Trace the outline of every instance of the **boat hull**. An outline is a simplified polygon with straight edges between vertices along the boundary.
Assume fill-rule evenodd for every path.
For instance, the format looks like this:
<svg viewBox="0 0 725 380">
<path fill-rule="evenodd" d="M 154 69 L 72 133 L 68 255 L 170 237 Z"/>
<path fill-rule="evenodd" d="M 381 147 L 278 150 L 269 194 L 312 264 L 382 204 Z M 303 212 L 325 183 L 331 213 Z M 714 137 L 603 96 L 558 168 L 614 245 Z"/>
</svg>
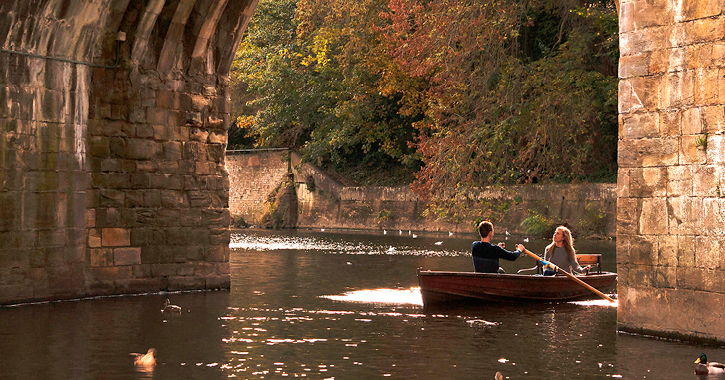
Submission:
<svg viewBox="0 0 725 380">
<path fill-rule="evenodd" d="M 418 271 L 418 277 L 424 304 L 430 304 L 469 301 L 522 302 L 565 302 L 579 300 L 596 299 L 600 297 L 580 284 L 565 276 L 551 276 L 464 272 L 432 271 Z M 602 292 L 610 291 L 614 287 L 617 277 L 616 273 L 604 272 L 600 274 L 594 274 L 576 277 Z"/>
</svg>

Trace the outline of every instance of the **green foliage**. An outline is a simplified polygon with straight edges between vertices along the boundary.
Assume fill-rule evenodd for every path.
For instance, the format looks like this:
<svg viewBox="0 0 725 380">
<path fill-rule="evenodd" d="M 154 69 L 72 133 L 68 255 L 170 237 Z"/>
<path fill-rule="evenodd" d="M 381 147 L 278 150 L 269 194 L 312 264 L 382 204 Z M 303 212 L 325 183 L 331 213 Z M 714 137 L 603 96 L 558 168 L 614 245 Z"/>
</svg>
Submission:
<svg viewBox="0 0 725 380">
<path fill-rule="evenodd" d="M 421 115 L 401 111 L 402 94 L 395 83 L 406 79 L 394 65 L 380 37 L 380 24 L 385 23 L 377 14 L 385 8 L 386 0 L 370 0 L 351 3 L 343 0 L 308 0 L 292 1 L 268 0 L 260 3 L 249 28 L 249 34 L 240 46 L 234 68 L 233 87 L 242 95 L 235 109 L 241 110 L 235 118 L 247 136 L 257 136 L 256 145 L 266 147 L 286 147 L 298 150 L 305 160 L 331 171 L 344 172 L 354 180 L 365 183 L 369 177 L 380 183 L 409 183 L 421 164 L 414 148 L 409 146 L 417 131 L 411 126 Z"/>
<path fill-rule="evenodd" d="M 535 210 L 529 210 L 529 214 L 520 224 L 528 234 L 539 236 L 545 236 L 549 235 L 553 233 L 556 227 L 556 223 L 544 215 L 541 214 Z"/>
<path fill-rule="evenodd" d="M 702 134 L 696 138 L 696 146 L 704 150 L 707 149 L 707 134 Z"/>
<path fill-rule="evenodd" d="M 585 207 L 584 215 L 579 224 L 579 232 L 584 236 L 590 237 L 595 235 L 604 236 L 606 235 L 606 213 L 589 202 Z"/>
<path fill-rule="evenodd" d="M 391 25 L 387 30 L 396 61 L 410 76 L 424 78 L 431 83 L 424 96 L 426 118 L 415 124 L 421 131 L 416 145 L 425 165 L 417 174 L 413 189 L 435 208 L 465 209 L 468 195 L 483 185 L 522 183 L 531 180 L 564 182 L 612 179 L 616 173 L 617 111 L 617 15 L 612 2 L 590 4 L 585 7 L 569 8 L 568 2 L 543 0 L 527 2 L 507 1 L 472 3 L 459 0 L 444 0 L 433 3 L 414 0 L 391 1 Z"/>
<path fill-rule="evenodd" d="M 289 147 L 302 153 L 303 159 L 329 171 L 342 173 L 360 184 L 396 184 L 413 182 L 413 190 L 429 203 L 428 214 L 452 221 L 470 220 L 483 212 L 493 217 L 504 212 L 508 205 L 479 199 L 480 186 L 534 182 L 614 181 L 616 177 L 617 115 L 618 20 L 613 0 L 582 2 L 558 0 L 515 1 L 421 0 L 261 0 L 235 59 L 232 74 L 233 123 L 229 147 Z"/>
</svg>

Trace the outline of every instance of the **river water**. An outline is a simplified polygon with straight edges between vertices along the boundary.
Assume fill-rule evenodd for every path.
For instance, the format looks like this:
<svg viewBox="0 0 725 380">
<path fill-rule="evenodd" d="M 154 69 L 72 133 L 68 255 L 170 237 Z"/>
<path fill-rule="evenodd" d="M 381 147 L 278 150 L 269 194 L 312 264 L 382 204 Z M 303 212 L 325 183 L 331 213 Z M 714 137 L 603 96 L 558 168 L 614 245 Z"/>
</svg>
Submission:
<svg viewBox="0 0 725 380">
<path fill-rule="evenodd" d="M 416 268 L 443 270 L 473 270 L 468 250 L 475 237 L 443 234 L 416 237 L 404 230 L 375 235 L 321 231 L 244 231 L 232 234 L 231 291 L 173 293 L 115 297 L 0 307 L 0 379 L 213 379 L 230 378 L 253 379 L 493 379 L 498 370 L 507 379 L 696 379 L 693 362 L 702 351 L 712 360 L 725 361 L 725 349 L 616 333 L 616 307 L 600 302 L 530 305 L 487 305 L 457 309 L 424 309 L 415 276 Z M 602 252 L 606 270 L 615 270 L 614 243 L 581 241 L 576 244 L 580 252 Z M 134 366 L 130 352 L 144 352 L 153 346 L 157 351 L 157 364 L 149 368 Z M 525 257 L 502 265 L 509 273 L 535 264 Z M 166 298 L 183 309 L 180 314 L 161 312 Z M 546 242 L 532 239 L 524 244 L 533 252 L 542 252 Z M 521 241 L 508 239 L 508 248 Z"/>
</svg>

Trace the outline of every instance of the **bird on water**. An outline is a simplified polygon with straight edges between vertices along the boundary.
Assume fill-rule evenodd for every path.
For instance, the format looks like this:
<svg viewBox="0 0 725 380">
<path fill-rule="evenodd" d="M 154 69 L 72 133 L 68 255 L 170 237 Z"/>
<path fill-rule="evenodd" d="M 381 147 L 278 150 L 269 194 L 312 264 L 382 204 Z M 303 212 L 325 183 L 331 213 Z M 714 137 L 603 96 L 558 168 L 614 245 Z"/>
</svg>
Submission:
<svg viewBox="0 0 725 380">
<path fill-rule="evenodd" d="M 156 358 L 155 360 L 156 351 L 154 348 L 150 348 L 146 354 L 134 353 L 128 354 L 134 356 L 134 364 L 138 366 L 142 366 L 147 367 L 156 365 Z"/>
<path fill-rule="evenodd" d="M 725 373 L 725 364 L 720 363 L 716 362 L 708 362 L 707 356 L 703 353 L 698 356 L 695 362 L 697 365 L 695 369 L 695 374 L 698 375 L 721 374 Z"/>
<path fill-rule="evenodd" d="M 164 307 L 161 312 L 167 312 L 180 314 L 182 312 L 182 308 L 179 306 L 171 304 L 169 299 L 167 298 L 165 302 Z"/>
</svg>

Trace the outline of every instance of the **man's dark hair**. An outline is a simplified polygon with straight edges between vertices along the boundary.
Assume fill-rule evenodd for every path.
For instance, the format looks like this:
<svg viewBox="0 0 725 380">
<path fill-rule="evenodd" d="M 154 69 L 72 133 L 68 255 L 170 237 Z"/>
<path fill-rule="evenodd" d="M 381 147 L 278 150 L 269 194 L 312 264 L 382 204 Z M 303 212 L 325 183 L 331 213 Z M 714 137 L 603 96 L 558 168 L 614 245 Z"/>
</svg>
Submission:
<svg viewBox="0 0 725 380">
<path fill-rule="evenodd" d="M 487 221 L 482 221 L 478 226 L 478 230 L 481 237 L 482 238 L 484 238 L 488 236 L 491 231 L 493 231 L 493 226 L 491 222 Z"/>
</svg>

